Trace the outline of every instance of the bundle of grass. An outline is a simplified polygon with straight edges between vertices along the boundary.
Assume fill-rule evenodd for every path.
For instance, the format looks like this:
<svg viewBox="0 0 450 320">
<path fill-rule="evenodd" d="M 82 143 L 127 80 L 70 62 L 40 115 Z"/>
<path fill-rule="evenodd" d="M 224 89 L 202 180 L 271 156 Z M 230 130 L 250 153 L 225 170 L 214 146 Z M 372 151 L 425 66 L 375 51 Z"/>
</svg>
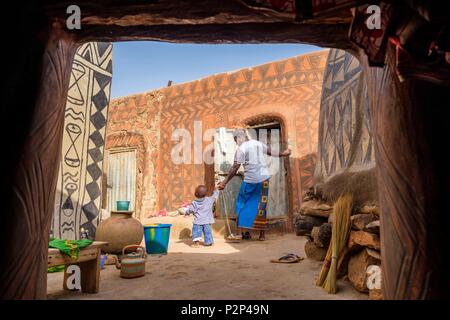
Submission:
<svg viewBox="0 0 450 320">
<path fill-rule="evenodd" d="M 323 286 L 324 283 L 327 277 L 331 263 L 332 249 L 332 243 L 330 243 L 325 258 L 323 262 L 322 268 L 320 272 L 319 276 L 316 282 L 316 285 L 319 286 Z"/>
<path fill-rule="evenodd" d="M 334 205 L 334 221 L 332 227 L 332 234 L 331 241 L 323 266 L 316 284 L 326 289 L 328 293 L 336 293 L 337 289 L 336 285 L 338 260 L 341 253 L 347 241 L 350 230 L 350 218 L 352 211 L 353 200 L 351 194 L 347 194 L 338 198 L 338 199 Z"/>
<path fill-rule="evenodd" d="M 327 291 L 329 293 L 337 293 L 337 288 L 336 284 L 337 280 L 337 270 L 338 260 L 341 253 L 347 242 L 350 230 L 350 219 L 352 211 L 353 199 L 351 194 L 346 194 L 337 200 L 334 207 L 334 214 L 335 220 L 332 227 L 332 235 L 331 244 L 332 252 L 330 268 L 323 286 Z"/>
</svg>

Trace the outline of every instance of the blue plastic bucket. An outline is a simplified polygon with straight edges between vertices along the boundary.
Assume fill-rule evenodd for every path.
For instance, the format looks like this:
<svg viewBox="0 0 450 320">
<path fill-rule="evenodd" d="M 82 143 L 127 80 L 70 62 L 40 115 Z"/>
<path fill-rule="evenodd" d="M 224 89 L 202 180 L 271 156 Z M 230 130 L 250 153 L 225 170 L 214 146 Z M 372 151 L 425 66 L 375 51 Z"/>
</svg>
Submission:
<svg viewBox="0 0 450 320">
<path fill-rule="evenodd" d="M 144 225 L 144 234 L 146 250 L 147 254 L 167 254 L 170 236 L 170 232 L 171 224 L 161 224 L 156 224 Z"/>
<path fill-rule="evenodd" d="M 128 211 L 129 209 L 129 207 L 130 201 L 116 201 L 117 212 L 118 211 Z"/>
</svg>

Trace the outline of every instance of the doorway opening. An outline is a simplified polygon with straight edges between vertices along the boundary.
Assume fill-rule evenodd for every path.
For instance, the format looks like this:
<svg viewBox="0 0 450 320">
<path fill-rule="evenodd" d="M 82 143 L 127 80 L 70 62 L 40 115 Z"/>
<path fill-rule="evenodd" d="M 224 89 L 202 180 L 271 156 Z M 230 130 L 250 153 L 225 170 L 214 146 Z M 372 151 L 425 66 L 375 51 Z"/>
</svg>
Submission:
<svg viewBox="0 0 450 320">
<path fill-rule="evenodd" d="M 267 219 L 268 227 L 280 231 L 287 231 L 291 230 L 291 201 L 288 191 L 289 160 L 285 158 L 272 157 L 267 156 L 265 160 L 271 173 L 269 193 L 268 198 Z M 258 119 L 252 119 L 244 121 L 247 132 L 250 138 L 261 142 L 269 146 L 272 151 L 278 152 L 284 150 L 286 144 L 283 135 L 283 128 L 282 120 L 275 118 L 271 118 L 258 116 Z M 228 129 L 222 128 L 217 130 L 215 137 L 215 151 L 214 180 L 217 181 L 223 180 L 227 175 L 230 168 L 234 161 L 233 157 L 237 147 L 233 139 L 233 134 L 234 129 Z M 218 211 L 218 216 L 222 219 L 236 220 L 236 201 L 244 176 L 243 168 L 241 167 L 238 171 L 237 175 L 231 179 L 224 191 L 225 196 L 217 203 Z"/>
<path fill-rule="evenodd" d="M 215 291 L 218 297 L 233 297 L 236 290 L 242 291 L 240 298 L 258 298 L 258 292 L 267 291 L 270 298 L 281 297 L 274 288 L 289 285 L 281 294 L 285 297 L 308 298 L 312 292 L 325 299 L 325 293 L 310 280 L 319 272 L 319 266 L 307 261 L 303 262 L 303 281 L 298 281 L 298 276 L 287 269 L 277 273 L 279 277 L 276 282 L 271 282 L 273 267 L 269 260 L 279 258 L 285 252 L 295 252 L 301 255 L 306 240 L 290 233 L 294 208 L 298 205 L 300 197 L 292 188 L 299 183 L 298 170 L 292 168 L 292 180 L 290 163 L 296 164 L 300 156 L 315 151 L 293 148 L 291 158 L 267 157 L 269 168 L 273 173 L 269 181 L 267 216 L 267 242 L 260 242 L 256 236 L 239 243 L 226 242 L 225 236 L 230 233 L 227 229 L 225 211 L 230 219 L 231 231 L 235 231 L 235 204 L 243 178 L 243 169 L 226 185 L 226 209 L 220 197 L 216 204 L 216 219 L 213 225 L 214 247 L 191 248 L 193 217 L 184 217 L 177 213 L 181 206 L 194 198 L 193 191 L 197 185 L 206 184 L 211 191 L 217 181 L 223 179 L 232 164 L 237 146 L 232 134 L 235 129 L 245 127 L 251 138 L 261 141 L 275 151 L 283 151 L 288 148 L 288 141 L 294 145 L 316 144 L 317 126 L 304 125 L 313 113 L 317 123 L 320 97 L 320 89 L 328 51 L 320 50 L 237 70 L 216 74 L 188 82 L 170 81 L 167 86 L 142 93 L 115 98 L 108 105 L 107 125 L 104 132 L 105 154 L 103 164 L 105 198 L 101 219 L 108 218 L 104 214 L 116 210 L 116 201 L 130 201 L 130 210 L 143 225 L 163 223 L 171 225 L 169 252 L 178 254 L 165 257 L 149 257 L 150 265 L 162 264 L 160 270 L 147 279 L 153 283 L 170 282 L 171 290 L 165 292 L 158 289 L 153 292 L 142 290 L 139 297 L 173 297 L 174 287 L 192 288 L 190 295 L 204 279 L 192 275 L 212 261 L 219 266 L 216 272 L 209 274 L 207 280 L 212 284 L 201 291 L 209 297 Z M 117 270 L 108 265 L 103 273 L 105 286 L 100 294 L 104 299 L 121 296 L 116 286 Z M 182 140 L 174 140 L 173 135 L 177 130 L 190 139 L 187 147 L 182 149 L 191 161 L 178 163 L 173 158 L 174 147 Z M 214 164 L 208 164 L 204 160 L 211 141 L 214 145 Z M 54 298 L 67 293 L 57 291 L 51 283 L 60 281 L 53 275 L 48 283 Z M 196 161 L 196 150 L 193 143 L 199 141 L 202 146 L 201 162 Z M 360 299 L 359 295 L 351 291 L 349 283 L 343 283 L 347 289 L 346 297 Z M 249 278 L 247 273 L 249 269 L 259 271 Z M 216 134 L 215 139 L 209 139 L 209 131 Z M 224 275 L 217 284 L 217 272 Z M 299 292 L 298 288 L 307 286 L 307 291 Z M 223 139 L 216 137 L 225 132 Z M 199 293 L 196 298 L 206 297 Z M 231 290 L 217 290 L 218 287 Z M 242 292 L 243 282 L 246 286 Z"/>
<path fill-rule="evenodd" d="M 107 190 L 107 212 L 116 211 L 117 209 L 117 201 L 129 201 L 129 211 L 134 211 L 136 206 L 136 180 L 137 176 L 136 171 L 136 149 L 116 149 L 107 151 Z"/>
</svg>

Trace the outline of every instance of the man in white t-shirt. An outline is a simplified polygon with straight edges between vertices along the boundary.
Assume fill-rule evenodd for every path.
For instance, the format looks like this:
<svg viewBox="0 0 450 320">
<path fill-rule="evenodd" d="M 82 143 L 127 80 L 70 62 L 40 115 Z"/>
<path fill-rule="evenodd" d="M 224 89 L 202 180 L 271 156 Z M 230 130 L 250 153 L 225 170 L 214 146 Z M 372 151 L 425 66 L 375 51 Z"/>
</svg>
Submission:
<svg viewBox="0 0 450 320">
<path fill-rule="evenodd" d="M 236 203 L 236 211 L 238 230 L 238 235 L 229 235 L 233 239 L 240 239 L 250 234 L 248 232 L 244 236 L 242 229 L 260 230 L 259 240 L 265 240 L 266 221 L 269 181 L 270 175 L 268 166 L 266 162 L 265 155 L 280 157 L 288 157 L 292 152 L 288 149 L 280 153 L 276 152 L 272 152 L 270 148 L 262 142 L 249 138 L 245 130 L 240 129 L 233 132 L 234 139 L 238 146 L 235 154 L 234 163 L 227 176 L 218 186 L 218 190 L 223 190 L 228 182 L 235 176 L 241 165 L 244 167 L 244 180 L 241 186 Z"/>
</svg>

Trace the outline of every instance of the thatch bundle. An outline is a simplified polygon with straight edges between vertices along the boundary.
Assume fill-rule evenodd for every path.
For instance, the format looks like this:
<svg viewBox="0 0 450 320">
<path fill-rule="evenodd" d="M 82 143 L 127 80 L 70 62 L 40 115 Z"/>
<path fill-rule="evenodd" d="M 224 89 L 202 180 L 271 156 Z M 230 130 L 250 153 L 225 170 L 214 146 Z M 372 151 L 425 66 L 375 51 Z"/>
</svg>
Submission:
<svg viewBox="0 0 450 320">
<path fill-rule="evenodd" d="M 338 198 L 333 208 L 334 222 L 332 225 L 332 230 L 331 243 L 328 249 L 326 258 L 325 258 L 323 266 L 316 284 L 326 289 L 328 293 L 336 293 L 337 289 L 336 283 L 337 279 L 337 274 L 338 260 L 342 251 L 346 245 L 350 230 L 351 225 L 350 222 L 350 217 L 352 212 L 353 202 L 352 194 L 347 194 Z"/>
</svg>

